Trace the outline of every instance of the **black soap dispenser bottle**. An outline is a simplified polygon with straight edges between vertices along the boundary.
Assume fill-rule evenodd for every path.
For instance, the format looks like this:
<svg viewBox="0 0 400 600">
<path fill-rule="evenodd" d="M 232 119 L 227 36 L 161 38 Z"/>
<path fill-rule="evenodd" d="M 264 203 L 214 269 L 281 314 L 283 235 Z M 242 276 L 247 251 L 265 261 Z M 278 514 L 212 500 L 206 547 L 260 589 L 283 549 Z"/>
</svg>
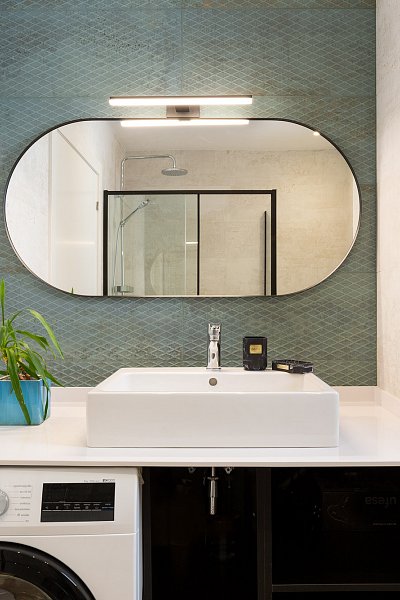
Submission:
<svg viewBox="0 0 400 600">
<path fill-rule="evenodd" d="M 258 371 L 265 370 L 267 366 L 267 338 L 259 336 L 247 336 L 243 338 L 243 366 L 245 370 L 254 371 Z"/>
</svg>

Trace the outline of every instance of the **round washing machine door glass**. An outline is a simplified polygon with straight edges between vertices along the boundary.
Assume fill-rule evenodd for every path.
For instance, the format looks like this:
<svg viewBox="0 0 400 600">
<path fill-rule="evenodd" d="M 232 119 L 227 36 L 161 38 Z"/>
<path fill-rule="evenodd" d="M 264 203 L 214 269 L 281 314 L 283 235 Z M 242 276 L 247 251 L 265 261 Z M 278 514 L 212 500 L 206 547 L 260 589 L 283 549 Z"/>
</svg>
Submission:
<svg viewBox="0 0 400 600">
<path fill-rule="evenodd" d="M 0 574 L 0 600 L 52 600 L 48 595 L 33 584 L 14 576 Z"/>
<path fill-rule="evenodd" d="M 0 600 L 96 600 L 82 580 L 64 564 L 46 553 L 31 547 L 14 543 L 0 542 Z"/>
</svg>

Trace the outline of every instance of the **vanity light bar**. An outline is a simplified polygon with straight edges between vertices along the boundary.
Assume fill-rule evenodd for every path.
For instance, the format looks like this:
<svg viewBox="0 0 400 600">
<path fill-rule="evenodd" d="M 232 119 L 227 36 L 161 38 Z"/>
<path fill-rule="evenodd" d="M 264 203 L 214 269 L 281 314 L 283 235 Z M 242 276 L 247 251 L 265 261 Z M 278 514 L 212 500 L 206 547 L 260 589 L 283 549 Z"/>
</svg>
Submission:
<svg viewBox="0 0 400 600">
<path fill-rule="evenodd" d="M 109 97 L 109 104 L 112 106 L 191 106 L 214 105 L 251 105 L 253 100 L 251 95 L 248 96 L 220 96 L 216 97 L 206 96 L 195 97 L 197 96 L 176 97 L 172 96 L 164 97 L 155 97 L 151 96 L 137 97 Z"/>
<path fill-rule="evenodd" d="M 170 118 L 166 119 L 137 119 L 121 120 L 121 127 L 164 127 L 197 126 L 212 126 L 235 125 L 249 125 L 249 119 L 204 119 L 200 118 L 192 119 L 175 119 Z"/>
</svg>

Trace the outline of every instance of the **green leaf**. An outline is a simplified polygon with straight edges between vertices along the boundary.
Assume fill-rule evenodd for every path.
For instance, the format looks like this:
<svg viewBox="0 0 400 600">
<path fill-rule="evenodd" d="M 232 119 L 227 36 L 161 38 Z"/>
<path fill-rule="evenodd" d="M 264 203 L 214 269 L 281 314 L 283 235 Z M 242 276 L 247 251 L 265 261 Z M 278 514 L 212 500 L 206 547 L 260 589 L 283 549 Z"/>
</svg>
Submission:
<svg viewBox="0 0 400 600">
<path fill-rule="evenodd" d="M 28 364 L 25 362 L 20 361 L 19 364 L 19 369 L 25 373 L 32 379 L 37 379 L 37 375 L 32 365 Z"/>
<path fill-rule="evenodd" d="M 49 406 L 50 390 L 48 386 L 46 386 L 46 398 L 44 412 L 44 420 L 47 418 Z"/>
<path fill-rule="evenodd" d="M 45 371 L 46 370 L 42 360 L 35 354 L 36 353 L 32 351 L 29 353 L 29 357 L 39 378 L 44 379 L 46 378 Z"/>
<path fill-rule="evenodd" d="M 5 326 L 6 325 L 1 325 L 0 328 L 0 349 L 7 344 L 7 330 Z M 0 351 L 1 353 L 1 349 Z"/>
<path fill-rule="evenodd" d="M 45 411 L 48 412 L 48 402 L 51 382 L 62 385 L 47 369 L 46 360 L 39 352 L 44 351 L 50 351 L 55 358 L 58 354 L 63 359 L 62 351 L 51 327 L 40 313 L 31 309 L 26 309 L 42 326 L 46 330 L 46 335 L 41 335 L 22 329 L 14 329 L 14 323 L 23 310 L 17 312 L 7 319 L 5 313 L 5 286 L 4 279 L 0 279 L 0 300 L 1 310 L 0 333 L 0 376 L 7 376 L 10 380 L 12 388 L 22 410 L 27 423 L 31 425 L 31 419 L 23 395 L 20 379 L 41 379 L 47 391 L 47 398 L 45 402 Z M 29 345 L 33 342 L 33 348 Z"/>
<path fill-rule="evenodd" d="M 50 373 L 47 369 L 47 367 L 42 358 L 42 357 L 35 352 L 31 350 L 28 355 L 27 353 L 26 359 L 35 375 L 43 379 L 45 385 L 48 380 L 52 382 L 61 387 L 64 385 L 58 381 L 55 376 Z"/>
<path fill-rule="evenodd" d="M 18 311 L 12 315 L 7 321 L 11 326 L 12 322 L 24 311 Z"/>
<path fill-rule="evenodd" d="M 61 383 L 56 379 L 54 375 L 53 375 L 49 372 L 46 370 L 45 369 L 46 379 L 47 380 L 49 380 L 56 384 L 57 386 L 64 387 L 62 383 Z"/>
<path fill-rule="evenodd" d="M 58 352 L 61 357 L 63 358 L 63 354 L 58 342 L 50 326 L 41 314 L 36 311 L 32 309 L 29 309 L 29 311 L 43 326 L 47 332 L 53 344 L 53 345 Z"/>
<path fill-rule="evenodd" d="M 0 299 L 1 309 L 2 319 L 2 323 L 4 326 L 5 316 L 5 283 L 4 279 L 0 279 Z"/>
<path fill-rule="evenodd" d="M 15 351 L 11 348 L 7 348 L 6 350 L 7 366 L 11 384 L 13 390 L 18 401 L 27 423 L 29 426 L 31 423 L 31 419 L 26 405 L 24 399 L 18 375 L 18 364 L 16 358 Z"/>
<path fill-rule="evenodd" d="M 18 334 L 22 335 L 31 339 L 37 343 L 44 349 L 48 349 L 49 345 L 48 341 L 45 337 L 22 330 L 15 330 Z"/>
</svg>

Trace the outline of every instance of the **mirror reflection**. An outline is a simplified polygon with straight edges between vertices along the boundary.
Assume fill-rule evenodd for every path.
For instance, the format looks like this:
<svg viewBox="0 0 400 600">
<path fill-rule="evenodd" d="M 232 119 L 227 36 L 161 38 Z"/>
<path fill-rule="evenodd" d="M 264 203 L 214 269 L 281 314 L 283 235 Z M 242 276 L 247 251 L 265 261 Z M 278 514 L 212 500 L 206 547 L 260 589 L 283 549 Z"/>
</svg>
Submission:
<svg viewBox="0 0 400 600">
<path fill-rule="evenodd" d="M 270 236 L 271 224 L 269 217 L 273 212 L 274 192 L 266 191 L 249 193 L 231 190 L 227 192 L 210 192 L 174 193 L 169 192 L 108 194 L 108 255 L 109 275 L 105 278 L 108 283 L 105 292 L 111 295 L 201 295 L 205 296 L 224 295 L 268 295 L 276 289 L 275 273 L 269 255 L 273 242 Z"/>
<path fill-rule="evenodd" d="M 17 255 L 34 274 L 55 287 L 70 293 L 87 295 L 150 296 L 209 296 L 282 295 L 306 289 L 324 280 L 340 265 L 352 247 L 358 230 L 360 204 L 357 185 L 347 161 L 331 143 L 308 128 L 291 122 L 272 120 L 251 120 L 248 126 L 161 128 L 122 128 L 119 121 L 91 120 L 64 125 L 42 136 L 24 152 L 11 174 L 6 193 L 5 214 L 8 233 Z"/>
</svg>

